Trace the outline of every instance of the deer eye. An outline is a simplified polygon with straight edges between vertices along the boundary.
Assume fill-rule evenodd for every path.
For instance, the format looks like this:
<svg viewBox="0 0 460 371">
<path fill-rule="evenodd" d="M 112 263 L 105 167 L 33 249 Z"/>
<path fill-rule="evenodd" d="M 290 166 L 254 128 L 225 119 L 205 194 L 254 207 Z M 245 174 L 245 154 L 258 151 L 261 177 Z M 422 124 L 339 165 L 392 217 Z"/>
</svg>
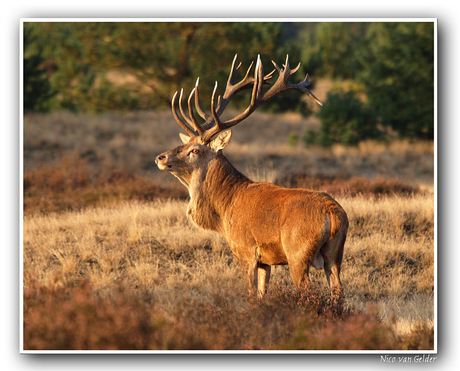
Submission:
<svg viewBox="0 0 460 371">
<path fill-rule="evenodd" d="M 199 150 L 197 149 L 192 149 L 189 153 L 189 154 L 192 153 L 197 155 L 198 153 L 199 155 Z"/>
</svg>

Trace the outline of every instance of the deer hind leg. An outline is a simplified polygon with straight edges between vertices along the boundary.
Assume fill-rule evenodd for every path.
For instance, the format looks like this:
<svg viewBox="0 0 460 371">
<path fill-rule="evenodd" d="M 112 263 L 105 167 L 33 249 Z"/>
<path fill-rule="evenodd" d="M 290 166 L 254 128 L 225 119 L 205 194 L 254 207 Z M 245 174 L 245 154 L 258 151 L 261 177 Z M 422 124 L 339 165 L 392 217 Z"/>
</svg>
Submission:
<svg viewBox="0 0 460 371">
<path fill-rule="evenodd" d="M 330 288 L 332 296 L 336 298 L 343 298 L 343 291 L 341 282 L 340 277 L 340 273 L 343 255 L 343 250 L 345 241 L 345 237 L 340 237 L 331 240 L 325 244 L 321 250 L 321 254 L 324 260 L 324 269 L 327 281 Z"/>
<path fill-rule="evenodd" d="M 307 256 L 297 257 L 290 257 L 288 263 L 289 267 L 289 271 L 293 281 L 296 287 L 307 286 L 311 285 L 310 284 L 309 271 L 314 257 L 313 254 L 308 254 Z"/>
<path fill-rule="evenodd" d="M 308 286 L 310 284 L 309 271 L 309 264 L 306 264 L 302 262 L 296 261 L 292 261 L 294 262 L 289 262 L 289 268 L 290 274 L 294 283 L 296 287 L 300 287 L 304 285 Z"/>
<path fill-rule="evenodd" d="M 292 239 L 292 233 L 283 241 L 283 246 L 286 252 L 290 274 L 296 287 L 307 286 L 310 284 L 309 271 L 314 259 L 319 246 L 318 241 L 316 240 L 296 239 Z"/>
<path fill-rule="evenodd" d="M 271 266 L 261 263 L 258 264 L 257 275 L 257 295 L 259 298 L 263 297 L 266 292 L 267 292 L 269 280 L 270 280 Z"/>
<path fill-rule="evenodd" d="M 330 287 L 331 291 L 331 295 L 334 297 L 339 297 L 343 296 L 343 292 L 342 285 L 340 279 L 340 266 L 336 264 L 336 265 L 329 266 L 328 264 L 325 264 L 324 268 L 329 287 Z"/>
<path fill-rule="evenodd" d="M 281 237 L 282 239 L 282 243 L 288 262 L 290 273 L 294 283 L 297 287 L 310 285 L 309 271 L 312 265 L 317 269 L 321 269 L 323 266 L 323 260 L 321 254 L 319 253 L 320 249 L 327 240 L 328 236 L 324 233 L 321 233 L 314 235 L 305 230 L 302 223 L 297 223 L 296 228 L 284 230 Z"/>
</svg>

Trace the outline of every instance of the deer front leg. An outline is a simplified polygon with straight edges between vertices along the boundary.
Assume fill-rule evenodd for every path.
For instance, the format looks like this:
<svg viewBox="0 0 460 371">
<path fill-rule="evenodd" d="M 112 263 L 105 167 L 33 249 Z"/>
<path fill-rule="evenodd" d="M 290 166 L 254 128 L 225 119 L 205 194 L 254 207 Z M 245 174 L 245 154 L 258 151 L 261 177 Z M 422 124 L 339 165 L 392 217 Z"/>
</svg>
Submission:
<svg viewBox="0 0 460 371">
<path fill-rule="evenodd" d="M 271 266 L 261 263 L 258 264 L 257 275 L 258 276 L 257 283 L 257 294 L 259 298 L 262 298 L 267 291 L 270 278 Z"/>
<path fill-rule="evenodd" d="M 257 273 L 258 268 L 256 263 L 248 260 L 239 260 L 242 272 L 243 279 L 249 296 L 255 296 L 257 288 Z"/>
</svg>

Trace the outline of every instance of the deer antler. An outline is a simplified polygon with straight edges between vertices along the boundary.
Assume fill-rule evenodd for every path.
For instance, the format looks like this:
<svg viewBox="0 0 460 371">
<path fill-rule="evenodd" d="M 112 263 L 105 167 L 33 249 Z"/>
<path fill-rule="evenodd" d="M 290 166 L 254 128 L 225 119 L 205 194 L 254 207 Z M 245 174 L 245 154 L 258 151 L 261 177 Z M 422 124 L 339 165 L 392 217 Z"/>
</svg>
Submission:
<svg viewBox="0 0 460 371">
<path fill-rule="evenodd" d="M 182 89 L 179 98 L 179 106 L 182 118 L 180 118 L 175 108 L 176 104 L 177 91 L 174 95 L 172 101 L 172 109 L 174 117 L 181 127 L 191 136 L 200 136 L 202 143 L 208 143 L 217 134 L 234 126 L 245 119 L 250 115 L 262 104 L 285 90 L 296 89 L 305 93 L 322 107 L 321 101 L 310 91 L 305 87 L 310 84 L 308 73 L 304 80 L 297 84 L 292 84 L 287 80 L 300 68 L 300 64 L 292 70 L 289 68 L 288 55 L 282 69 L 273 60 L 272 62 L 279 74 L 278 79 L 265 93 L 262 88 L 264 83 L 273 77 L 275 70 L 264 76 L 263 67 L 259 54 L 257 59 L 254 77 L 249 76 L 253 66 L 253 61 L 250 65 L 244 77 L 240 82 L 236 83 L 236 77 L 242 63 L 235 67 L 237 55 L 235 55 L 224 94 L 218 97 L 217 108 L 215 95 L 218 87 L 217 81 L 212 94 L 211 103 L 211 116 L 205 114 L 201 109 L 199 105 L 198 80 L 188 99 L 189 117 L 184 112 L 182 106 Z M 226 107 L 234 95 L 240 91 L 252 87 L 252 91 L 250 103 L 246 110 L 235 117 L 223 122 L 219 119 Z M 205 121 L 201 126 L 194 115 L 191 103 L 191 99 L 195 93 L 195 107 L 198 113 Z"/>
</svg>

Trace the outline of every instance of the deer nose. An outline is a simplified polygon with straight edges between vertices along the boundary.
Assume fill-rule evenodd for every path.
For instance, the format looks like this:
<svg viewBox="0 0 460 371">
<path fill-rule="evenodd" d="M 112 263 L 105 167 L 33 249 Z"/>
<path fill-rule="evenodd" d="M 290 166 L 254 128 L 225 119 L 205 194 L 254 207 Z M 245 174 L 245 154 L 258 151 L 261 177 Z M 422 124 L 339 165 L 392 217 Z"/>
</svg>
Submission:
<svg viewBox="0 0 460 371">
<path fill-rule="evenodd" d="M 164 155 L 158 155 L 155 160 L 156 164 L 157 164 L 162 161 L 166 159 L 166 156 Z"/>
</svg>

